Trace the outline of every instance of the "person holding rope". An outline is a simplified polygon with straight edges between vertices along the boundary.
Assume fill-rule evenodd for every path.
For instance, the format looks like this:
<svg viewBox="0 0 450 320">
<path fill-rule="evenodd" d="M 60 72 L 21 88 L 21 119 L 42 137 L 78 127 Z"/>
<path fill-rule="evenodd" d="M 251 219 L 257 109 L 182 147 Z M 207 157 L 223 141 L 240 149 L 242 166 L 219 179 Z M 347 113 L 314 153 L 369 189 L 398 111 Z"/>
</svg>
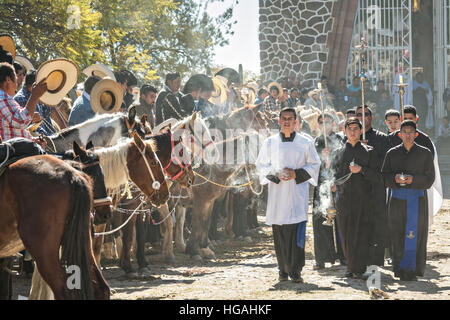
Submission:
<svg viewBox="0 0 450 320">
<path fill-rule="evenodd" d="M 294 282 L 304 282 L 300 274 L 305 263 L 305 243 L 309 193 L 309 184 L 317 185 L 320 163 L 320 159 L 311 140 L 295 132 L 295 127 L 297 120 L 295 109 L 287 107 L 281 110 L 279 117 L 281 128 L 280 133 L 266 139 L 263 143 L 256 162 L 256 167 L 260 177 L 261 184 L 268 184 L 268 197 L 266 217 L 266 224 L 272 226 L 275 250 L 278 264 L 280 281 L 286 281 L 290 278 Z"/>
</svg>

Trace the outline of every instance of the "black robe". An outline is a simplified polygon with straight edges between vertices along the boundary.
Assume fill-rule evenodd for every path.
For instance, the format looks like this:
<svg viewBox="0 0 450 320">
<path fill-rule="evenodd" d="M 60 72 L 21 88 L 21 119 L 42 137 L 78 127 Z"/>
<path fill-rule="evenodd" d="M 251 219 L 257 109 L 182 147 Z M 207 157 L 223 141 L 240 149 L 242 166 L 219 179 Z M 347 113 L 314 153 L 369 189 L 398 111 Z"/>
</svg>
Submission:
<svg viewBox="0 0 450 320">
<path fill-rule="evenodd" d="M 428 149 L 432 152 L 433 157 L 434 159 L 434 149 L 433 144 L 430 138 L 426 134 L 419 130 L 417 130 L 418 135 L 415 139 L 414 142 L 421 146 L 422 146 Z M 390 144 L 389 149 L 399 145 L 402 144 L 402 141 L 398 135 L 400 131 L 396 131 L 396 132 L 389 134 L 389 142 Z"/>
<path fill-rule="evenodd" d="M 363 169 L 357 174 L 352 174 L 346 182 L 337 186 L 336 196 L 337 224 L 341 240 L 342 247 L 347 263 L 347 271 L 353 273 L 360 274 L 365 272 L 368 260 L 369 238 L 369 232 L 372 227 L 370 223 L 370 199 L 371 183 L 379 181 L 380 175 L 376 169 L 376 160 L 373 152 L 373 148 L 359 142 L 353 147 L 348 141 L 345 146 L 337 150 L 333 157 L 331 167 L 334 172 L 335 179 L 339 179 L 350 172 L 349 165 L 353 161 Z"/>
<path fill-rule="evenodd" d="M 407 201 L 390 196 L 388 206 L 388 219 L 391 247 L 391 252 L 393 263 L 395 276 L 399 276 L 410 278 L 416 275 L 423 276 L 426 264 L 426 250 L 428 231 L 428 205 L 426 189 L 431 187 L 435 178 L 435 174 L 432 151 L 415 143 L 408 153 L 402 144 L 389 150 L 384 161 L 382 172 L 386 186 L 392 189 L 413 189 L 424 190 L 424 196 L 419 198 L 419 207 L 417 228 L 416 270 L 414 274 L 399 268 L 399 264 L 402 259 L 404 254 L 407 217 Z M 413 176 L 413 182 L 410 186 L 402 187 L 395 182 L 395 175 L 400 173 L 408 174 Z"/>
<path fill-rule="evenodd" d="M 370 204 L 371 211 L 370 218 L 370 222 L 373 227 L 370 231 L 369 238 L 369 256 L 368 265 L 373 265 L 384 266 L 384 261 L 385 249 L 388 245 L 388 233 L 386 195 L 386 188 L 383 182 L 381 174 L 379 176 L 379 180 L 371 184 L 371 191 Z M 366 132 L 367 145 L 371 146 L 374 150 L 376 167 L 377 171 L 381 173 L 381 168 L 386 154 L 389 149 L 389 140 L 387 135 L 372 128 Z"/>
<path fill-rule="evenodd" d="M 331 190 L 326 190 L 325 182 L 332 179 L 330 172 L 326 167 L 325 159 L 322 158 L 322 152 L 325 147 L 323 135 L 315 138 L 315 147 L 322 161 L 319 173 L 318 185 L 314 188 L 312 218 L 314 241 L 314 253 L 316 264 L 320 265 L 326 262 L 335 263 L 336 258 L 342 261 L 344 258 L 338 235 L 337 229 L 335 234 L 332 227 L 322 225 L 325 220 L 324 215 L 326 215 L 326 208 L 321 204 L 323 200 L 323 195 L 331 196 Z M 342 137 L 332 132 L 327 138 L 327 142 L 329 150 L 332 152 L 343 146 L 342 145 Z M 337 242 L 335 245 L 335 238 Z"/>
</svg>

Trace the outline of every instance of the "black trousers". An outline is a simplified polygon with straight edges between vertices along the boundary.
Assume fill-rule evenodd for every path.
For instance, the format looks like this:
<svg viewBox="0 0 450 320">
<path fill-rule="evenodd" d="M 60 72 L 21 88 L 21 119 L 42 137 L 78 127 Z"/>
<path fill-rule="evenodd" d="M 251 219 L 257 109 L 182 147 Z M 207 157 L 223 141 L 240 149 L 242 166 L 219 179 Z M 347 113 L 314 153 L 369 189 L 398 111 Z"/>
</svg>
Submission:
<svg viewBox="0 0 450 320">
<path fill-rule="evenodd" d="M 300 275 L 302 269 L 305 264 L 305 249 L 297 246 L 297 231 L 299 223 L 294 224 L 282 225 L 272 225 L 275 250 L 280 274 L 294 276 Z"/>
<path fill-rule="evenodd" d="M 7 257 L 5 258 L 0 258 L 0 300 L 11 300 L 12 298 L 12 279 L 11 274 L 4 270 L 4 266 L 5 267 L 11 270 L 12 270 L 13 263 L 14 259 L 13 257 Z"/>
</svg>

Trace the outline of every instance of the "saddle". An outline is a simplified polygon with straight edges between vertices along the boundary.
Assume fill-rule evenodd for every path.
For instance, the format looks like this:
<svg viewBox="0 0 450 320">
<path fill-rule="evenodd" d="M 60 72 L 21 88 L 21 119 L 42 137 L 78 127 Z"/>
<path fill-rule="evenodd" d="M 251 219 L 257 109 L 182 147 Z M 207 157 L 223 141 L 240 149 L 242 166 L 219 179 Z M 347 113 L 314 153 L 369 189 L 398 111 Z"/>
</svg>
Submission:
<svg viewBox="0 0 450 320">
<path fill-rule="evenodd" d="M 36 155 L 40 155 L 45 154 L 45 151 L 36 143 L 31 140 L 24 138 L 14 138 L 0 144 L 0 176 L 2 175 L 8 166 L 23 158 Z"/>
</svg>

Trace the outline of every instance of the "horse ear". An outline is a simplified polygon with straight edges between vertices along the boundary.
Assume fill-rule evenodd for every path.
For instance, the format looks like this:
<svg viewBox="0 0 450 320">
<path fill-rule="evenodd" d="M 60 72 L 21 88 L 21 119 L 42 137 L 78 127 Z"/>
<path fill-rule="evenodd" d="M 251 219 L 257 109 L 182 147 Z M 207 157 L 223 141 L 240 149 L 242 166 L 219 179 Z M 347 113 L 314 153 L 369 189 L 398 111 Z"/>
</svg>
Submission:
<svg viewBox="0 0 450 320">
<path fill-rule="evenodd" d="M 86 146 L 86 150 L 89 150 L 94 148 L 94 146 L 92 142 L 93 141 L 89 141 Z"/>
<path fill-rule="evenodd" d="M 136 108 L 135 106 L 131 106 L 128 111 L 128 119 L 130 124 L 134 122 L 135 121 L 136 113 Z"/>
<path fill-rule="evenodd" d="M 143 150 L 145 148 L 145 144 L 144 143 L 138 134 L 134 134 L 133 139 L 134 137 L 134 141 L 137 146 L 140 150 Z"/>
<path fill-rule="evenodd" d="M 82 149 L 80 147 L 76 141 L 73 141 L 73 150 L 76 156 L 81 156 L 83 153 Z"/>
<path fill-rule="evenodd" d="M 195 121 L 197 117 L 197 112 L 194 112 L 191 119 L 193 121 Z"/>
</svg>

